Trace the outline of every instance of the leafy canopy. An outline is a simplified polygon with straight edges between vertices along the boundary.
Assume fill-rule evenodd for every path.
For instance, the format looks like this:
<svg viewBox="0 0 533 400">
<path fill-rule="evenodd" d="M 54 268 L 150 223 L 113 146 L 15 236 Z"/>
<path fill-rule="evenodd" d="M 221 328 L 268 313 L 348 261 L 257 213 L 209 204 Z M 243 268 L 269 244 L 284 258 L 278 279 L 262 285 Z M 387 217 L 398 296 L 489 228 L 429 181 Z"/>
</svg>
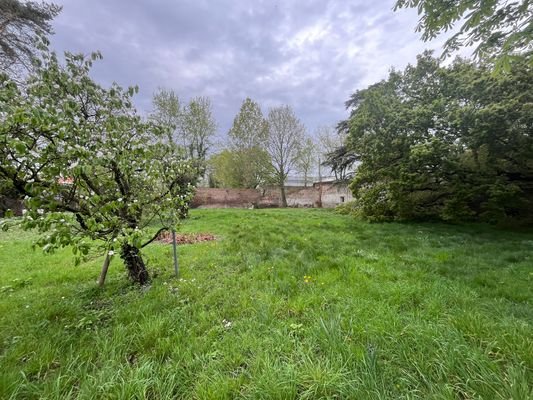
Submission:
<svg viewBox="0 0 533 400">
<path fill-rule="evenodd" d="M 417 65 L 410 65 L 402 72 L 392 71 L 388 79 L 356 92 L 348 102 L 351 113 L 349 120 L 342 124 L 348 131 L 348 147 L 361 162 L 351 185 L 359 214 L 371 219 L 428 219 L 501 221 L 511 219 L 526 223 L 533 221 L 533 78 L 531 69 L 525 61 L 515 63 L 510 74 L 492 76 L 490 68 L 459 59 L 446 69 L 428 53 L 418 57 Z"/>
<path fill-rule="evenodd" d="M 132 252 L 139 258 L 138 250 L 143 246 L 141 241 L 149 224 L 158 220 L 162 227 L 170 228 L 187 214 L 188 205 L 193 192 L 194 176 L 189 165 L 178 158 L 175 146 L 165 141 L 167 131 L 154 123 L 143 121 L 136 113 L 131 100 L 137 88 L 124 90 L 115 84 L 109 89 L 102 88 L 88 76 L 93 61 L 101 57 L 97 52 L 89 58 L 67 53 L 65 63 L 61 64 L 55 54 L 45 53 L 42 67 L 20 86 L 4 75 L 0 78 L 0 176 L 11 182 L 18 192 L 25 196 L 27 211 L 22 222 L 23 228 L 34 228 L 43 233 L 38 242 L 47 252 L 70 244 L 77 256 L 87 254 L 92 240 L 98 240 L 109 249 L 120 249 L 127 266 Z M 137 275 L 130 270 L 130 277 L 137 281 Z"/>
<path fill-rule="evenodd" d="M 357 155 L 345 145 L 340 145 L 340 146 L 328 153 L 327 153 L 324 161 L 322 165 L 329 167 L 335 176 L 336 180 L 345 181 L 352 177 L 353 177 L 353 171 L 351 171 L 358 160 Z"/>
<path fill-rule="evenodd" d="M 167 129 L 167 141 L 174 144 L 179 150 L 195 167 L 197 173 L 200 177 L 204 174 L 206 166 L 206 156 L 212 144 L 212 139 L 216 132 L 217 125 L 213 115 L 211 102 L 209 98 L 205 97 L 196 97 L 191 99 L 189 103 L 183 104 L 176 93 L 171 89 L 159 88 L 157 92 L 152 96 L 153 110 L 149 117 L 153 121 Z"/>
<path fill-rule="evenodd" d="M 454 0 L 450 1 L 436 0 L 397 0 L 395 9 L 404 8 L 416 8 L 421 16 L 416 30 L 422 33 L 423 40 L 427 41 L 436 37 L 439 33 L 452 29 L 457 22 L 463 21 L 461 28 L 446 42 L 444 55 L 448 55 L 463 46 L 476 46 L 475 54 L 479 59 L 495 61 L 496 70 L 509 70 L 511 62 L 524 57 L 533 62 L 531 57 L 533 49 L 533 5 L 530 0 L 512 1 L 486 0 Z"/>
<path fill-rule="evenodd" d="M 153 121 L 159 125 L 167 127 L 169 143 L 183 144 L 182 139 L 180 141 L 182 120 L 182 107 L 178 96 L 174 91 L 163 88 L 159 88 L 157 92 L 153 95 L 152 101 L 153 105 L 153 110 L 149 117 Z"/>
<path fill-rule="evenodd" d="M 256 147 L 264 147 L 268 134 L 268 126 L 258 103 L 247 97 L 243 102 L 239 111 L 235 118 L 228 134 L 231 146 L 236 149 L 244 149 Z"/>
<path fill-rule="evenodd" d="M 310 176 L 316 163 L 317 147 L 313 140 L 313 138 L 307 135 L 303 140 L 299 149 L 297 157 L 296 166 L 298 171 L 303 175 L 304 179 L 304 186 L 307 187 L 308 183 L 312 183 Z"/>
<path fill-rule="evenodd" d="M 229 141 L 229 148 L 212 158 L 214 178 L 217 183 L 224 187 L 233 187 L 254 188 L 262 186 L 271 181 L 273 171 L 270 164 L 270 157 L 266 151 L 266 143 L 268 135 L 268 126 L 258 103 L 247 97 L 243 102 L 239 111 L 234 119 L 233 124 L 228 133 Z"/>
</svg>

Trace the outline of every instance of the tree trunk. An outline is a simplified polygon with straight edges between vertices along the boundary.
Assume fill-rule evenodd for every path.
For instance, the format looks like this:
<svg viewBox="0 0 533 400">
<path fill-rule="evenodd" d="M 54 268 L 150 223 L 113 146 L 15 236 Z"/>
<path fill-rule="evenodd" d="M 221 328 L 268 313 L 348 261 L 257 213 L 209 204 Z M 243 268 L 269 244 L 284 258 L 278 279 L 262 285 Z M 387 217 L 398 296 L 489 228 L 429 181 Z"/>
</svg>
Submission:
<svg viewBox="0 0 533 400">
<path fill-rule="evenodd" d="M 132 281 L 141 285 L 146 284 L 149 280 L 149 275 L 142 258 L 140 254 L 140 250 L 132 245 L 126 243 L 121 246 L 121 257 L 123 260 L 128 271 L 129 276 Z"/>
<path fill-rule="evenodd" d="M 282 208 L 286 208 L 287 207 L 287 203 L 285 190 L 285 186 L 283 185 L 280 186 L 281 196 L 281 206 Z"/>
</svg>

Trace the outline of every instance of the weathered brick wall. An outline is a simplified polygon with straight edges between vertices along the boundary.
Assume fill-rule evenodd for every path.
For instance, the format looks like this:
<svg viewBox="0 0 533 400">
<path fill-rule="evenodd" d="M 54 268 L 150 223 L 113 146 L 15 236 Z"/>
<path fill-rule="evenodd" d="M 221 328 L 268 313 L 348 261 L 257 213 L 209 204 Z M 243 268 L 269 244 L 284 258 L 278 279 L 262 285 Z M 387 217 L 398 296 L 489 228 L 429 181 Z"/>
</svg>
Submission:
<svg viewBox="0 0 533 400">
<path fill-rule="evenodd" d="M 311 186 L 306 188 L 299 188 L 287 194 L 287 203 L 289 207 L 316 207 L 318 202 L 319 196 L 319 192 L 316 188 Z"/>
<path fill-rule="evenodd" d="M 191 204 L 192 208 L 248 208 L 252 206 L 262 208 L 275 207 L 279 207 L 281 202 L 279 188 L 275 187 L 270 187 L 262 190 L 248 189 L 198 188 Z M 319 198 L 319 189 L 317 185 L 305 188 L 297 187 L 286 187 L 287 202 L 289 207 L 317 207 Z M 326 208 L 331 208 L 343 202 L 351 201 L 353 198 L 351 193 L 347 186 L 343 184 L 329 184 L 323 184 L 322 195 L 322 206 Z M 3 210 L 8 209 L 12 209 L 16 215 L 22 215 L 22 204 L 20 201 L 2 198 L 0 201 L 0 218 L 3 214 Z"/>
<path fill-rule="evenodd" d="M 253 189 L 233 189 L 211 188 L 198 188 L 191 204 L 192 207 L 217 208 L 242 207 L 248 207 L 258 203 L 262 196 L 260 191 Z"/>
<path fill-rule="evenodd" d="M 250 189 L 231 189 L 209 188 L 198 188 L 195 196 L 191 205 L 194 208 L 248 208 L 253 206 L 262 208 L 271 207 L 278 207 L 280 204 L 280 193 L 279 188 L 274 187 L 270 187 L 262 190 Z M 317 207 L 319 199 L 319 187 L 317 185 L 306 188 L 296 187 L 286 187 L 287 202 L 289 207 Z M 342 184 L 329 184 L 323 184 L 322 193 L 322 206 L 328 208 L 334 207 L 339 204 L 352 200 L 352 195 L 346 185 Z"/>
<path fill-rule="evenodd" d="M 346 184 L 329 184 L 323 186 L 322 199 L 322 206 L 325 208 L 331 208 L 343 203 L 344 202 L 348 202 L 353 200 L 353 196 L 351 192 Z"/>
</svg>

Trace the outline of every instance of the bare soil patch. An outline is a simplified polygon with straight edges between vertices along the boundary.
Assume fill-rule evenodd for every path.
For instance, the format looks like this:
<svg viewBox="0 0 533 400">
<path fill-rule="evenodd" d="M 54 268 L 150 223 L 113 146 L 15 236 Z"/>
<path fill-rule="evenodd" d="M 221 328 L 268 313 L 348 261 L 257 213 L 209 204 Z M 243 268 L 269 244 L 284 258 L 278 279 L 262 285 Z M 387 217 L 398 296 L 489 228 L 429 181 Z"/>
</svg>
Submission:
<svg viewBox="0 0 533 400">
<path fill-rule="evenodd" d="M 216 240 L 216 238 L 213 234 L 207 233 L 184 233 L 182 234 L 176 233 L 176 242 L 178 245 L 183 244 L 192 244 L 196 243 Z M 172 243 L 172 233 L 164 231 L 160 233 L 156 240 L 159 242 L 168 244 Z"/>
</svg>

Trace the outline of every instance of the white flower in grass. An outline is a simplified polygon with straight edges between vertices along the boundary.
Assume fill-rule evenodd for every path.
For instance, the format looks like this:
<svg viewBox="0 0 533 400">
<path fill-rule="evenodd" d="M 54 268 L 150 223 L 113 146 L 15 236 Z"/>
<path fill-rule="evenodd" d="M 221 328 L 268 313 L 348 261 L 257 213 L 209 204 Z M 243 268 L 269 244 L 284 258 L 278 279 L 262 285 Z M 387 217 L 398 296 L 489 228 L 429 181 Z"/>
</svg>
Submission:
<svg viewBox="0 0 533 400">
<path fill-rule="evenodd" d="M 224 319 L 222 322 L 224 328 L 226 329 L 230 329 L 232 325 L 232 322 L 228 320 Z"/>
<path fill-rule="evenodd" d="M 114 255 L 114 251 L 113 250 L 109 250 L 108 253 L 109 256 L 113 256 Z"/>
</svg>

